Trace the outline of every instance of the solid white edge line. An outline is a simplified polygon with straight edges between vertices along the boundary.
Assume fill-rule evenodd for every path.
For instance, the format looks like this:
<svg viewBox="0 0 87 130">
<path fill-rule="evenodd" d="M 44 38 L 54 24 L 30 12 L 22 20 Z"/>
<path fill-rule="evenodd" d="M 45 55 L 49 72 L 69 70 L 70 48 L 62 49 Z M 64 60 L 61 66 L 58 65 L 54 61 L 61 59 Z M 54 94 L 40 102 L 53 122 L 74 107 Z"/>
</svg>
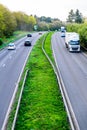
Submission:
<svg viewBox="0 0 87 130">
<path fill-rule="evenodd" d="M 22 95 L 24 88 L 25 83 L 28 71 L 28 69 L 25 74 L 25 75 L 22 86 L 20 93 L 20 96 L 19 97 L 17 106 L 14 118 L 11 130 L 14 130 L 16 122 L 17 116 L 19 109 L 22 96 Z"/>
</svg>

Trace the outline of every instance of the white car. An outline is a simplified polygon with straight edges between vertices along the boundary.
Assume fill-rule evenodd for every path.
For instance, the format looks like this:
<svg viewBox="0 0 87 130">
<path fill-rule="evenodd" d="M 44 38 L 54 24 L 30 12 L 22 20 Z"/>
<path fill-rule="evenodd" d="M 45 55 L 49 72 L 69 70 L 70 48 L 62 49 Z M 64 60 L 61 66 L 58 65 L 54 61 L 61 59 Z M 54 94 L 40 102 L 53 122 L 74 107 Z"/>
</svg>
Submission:
<svg viewBox="0 0 87 130">
<path fill-rule="evenodd" d="M 8 46 L 8 50 L 15 50 L 16 48 L 15 44 L 13 43 L 9 43 Z"/>
</svg>

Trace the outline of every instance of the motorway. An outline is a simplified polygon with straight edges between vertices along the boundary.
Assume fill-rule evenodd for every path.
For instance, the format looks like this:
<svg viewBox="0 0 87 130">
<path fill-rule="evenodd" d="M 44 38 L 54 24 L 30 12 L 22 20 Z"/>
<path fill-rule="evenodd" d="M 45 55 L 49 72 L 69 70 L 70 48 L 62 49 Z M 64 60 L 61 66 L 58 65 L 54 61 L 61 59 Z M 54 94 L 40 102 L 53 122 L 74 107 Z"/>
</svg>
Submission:
<svg viewBox="0 0 87 130">
<path fill-rule="evenodd" d="M 63 82 L 68 96 L 71 103 L 72 108 L 74 112 L 76 119 L 77 122 L 80 130 L 87 130 L 87 56 L 82 53 L 83 52 L 77 53 L 73 53 L 69 52 L 65 46 L 64 37 L 61 37 L 61 36 L 60 32 L 56 32 L 52 37 L 52 48 L 54 53 L 57 66 L 59 69 L 62 79 Z"/>
<path fill-rule="evenodd" d="M 9 105 L 11 102 L 12 97 L 19 80 L 20 75 L 22 71 L 26 61 L 26 59 L 28 56 L 33 46 L 37 40 L 40 36 L 38 33 L 33 33 L 31 39 L 32 37 L 32 46 L 28 47 L 26 47 L 24 46 L 24 42 L 27 37 L 26 36 L 17 41 L 15 41 L 16 49 L 17 50 L 9 50 L 6 48 L 0 51 L 0 130 L 3 129 L 3 124 L 5 123 L 5 119 L 7 114 L 8 108 L 9 110 Z"/>
</svg>

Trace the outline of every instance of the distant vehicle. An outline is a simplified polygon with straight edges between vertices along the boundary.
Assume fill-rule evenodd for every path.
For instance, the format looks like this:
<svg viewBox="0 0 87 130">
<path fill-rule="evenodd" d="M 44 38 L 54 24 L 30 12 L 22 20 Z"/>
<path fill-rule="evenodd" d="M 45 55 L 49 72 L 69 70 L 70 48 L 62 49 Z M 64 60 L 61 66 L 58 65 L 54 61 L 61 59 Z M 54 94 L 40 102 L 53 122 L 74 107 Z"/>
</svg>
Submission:
<svg viewBox="0 0 87 130">
<path fill-rule="evenodd" d="M 26 41 L 25 39 L 24 46 L 31 46 L 31 40 L 27 39 Z"/>
<path fill-rule="evenodd" d="M 15 50 L 16 48 L 15 44 L 13 43 L 9 43 L 8 46 L 8 50 Z"/>
<path fill-rule="evenodd" d="M 74 32 L 66 32 L 65 40 L 65 44 L 67 48 L 68 48 L 70 52 L 75 51 L 80 52 L 80 43 L 79 34 Z"/>
<path fill-rule="evenodd" d="M 66 30 L 64 26 L 62 26 L 60 30 L 62 32 L 60 33 L 65 32 L 66 32 Z"/>
<path fill-rule="evenodd" d="M 32 34 L 27 34 L 27 37 L 32 37 Z"/>
<path fill-rule="evenodd" d="M 42 32 L 39 32 L 39 35 L 42 35 Z"/>
<path fill-rule="evenodd" d="M 62 26 L 60 30 L 61 32 L 61 37 L 65 37 L 65 34 L 66 30 L 64 26 Z"/>
<path fill-rule="evenodd" d="M 65 32 L 62 32 L 61 35 L 61 37 L 65 37 Z"/>
</svg>

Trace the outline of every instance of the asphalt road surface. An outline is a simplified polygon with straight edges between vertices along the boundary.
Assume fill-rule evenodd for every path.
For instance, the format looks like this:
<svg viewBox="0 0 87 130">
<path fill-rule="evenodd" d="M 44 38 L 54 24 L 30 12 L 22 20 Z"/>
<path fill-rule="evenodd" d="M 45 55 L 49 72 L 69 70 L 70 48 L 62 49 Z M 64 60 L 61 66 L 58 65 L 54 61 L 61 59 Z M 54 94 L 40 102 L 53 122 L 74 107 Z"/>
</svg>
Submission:
<svg viewBox="0 0 87 130">
<path fill-rule="evenodd" d="M 63 81 L 69 98 L 74 112 L 76 117 L 76 119 L 78 123 L 80 130 L 87 130 L 87 56 L 85 56 L 82 52 L 78 53 L 73 53 L 69 52 L 65 46 L 64 38 L 63 38 L 59 32 L 56 32 L 52 37 L 52 45 L 54 52 L 57 64 L 59 68 L 62 78 Z"/>
<path fill-rule="evenodd" d="M 28 47 L 30 46 L 26 47 L 24 46 L 24 42 L 27 37 L 25 37 L 15 42 L 16 48 L 16 50 L 9 50 L 6 48 L 1 51 L 0 52 L 0 130 L 1 130 L 2 127 L 8 110 L 9 106 L 10 103 L 15 89 L 17 83 L 19 79 L 20 75 L 21 72 L 27 57 L 31 49 L 37 40 L 40 36 L 38 33 L 32 34 L 32 38 L 31 36 L 32 42 L 32 46 Z"/>
</svg>

